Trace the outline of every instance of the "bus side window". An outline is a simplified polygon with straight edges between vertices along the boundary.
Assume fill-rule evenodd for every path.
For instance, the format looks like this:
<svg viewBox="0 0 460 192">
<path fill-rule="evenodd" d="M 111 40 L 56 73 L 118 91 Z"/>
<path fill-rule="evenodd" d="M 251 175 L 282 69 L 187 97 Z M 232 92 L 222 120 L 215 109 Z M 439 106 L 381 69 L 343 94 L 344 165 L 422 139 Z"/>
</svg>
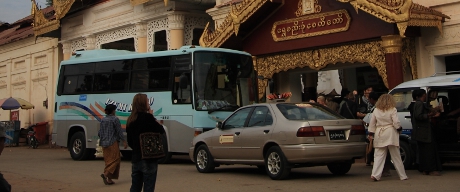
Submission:
<svg viewBox="0 0 460 192">
<path fill-rule="evenodd" d="M 191 98 L 190 73 L 174 73 L 174 79 L 173 98 L 173 103 L 176 104 L 183 104 L 185 103 L 190 104 L 192 99 Z M 181 86 L 182 83 L 182 88 Z"/>
</svg>

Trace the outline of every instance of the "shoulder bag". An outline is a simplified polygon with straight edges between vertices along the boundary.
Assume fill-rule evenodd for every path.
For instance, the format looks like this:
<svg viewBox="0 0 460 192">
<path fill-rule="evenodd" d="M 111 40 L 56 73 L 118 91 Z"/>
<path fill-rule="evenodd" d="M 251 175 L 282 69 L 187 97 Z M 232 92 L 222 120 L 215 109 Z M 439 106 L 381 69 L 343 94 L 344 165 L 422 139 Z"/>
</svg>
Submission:
<svg viewBox="0 0 460 192">
<path fill-rule="evenodd" d="M 145 133 L 140 134 L 140 147 L 141 151 L 142 159 L 157 159 L 165 156 L 165 152 L 164 148 L 161 134 L 157 133 L 149 132 Z"/>
</svg>

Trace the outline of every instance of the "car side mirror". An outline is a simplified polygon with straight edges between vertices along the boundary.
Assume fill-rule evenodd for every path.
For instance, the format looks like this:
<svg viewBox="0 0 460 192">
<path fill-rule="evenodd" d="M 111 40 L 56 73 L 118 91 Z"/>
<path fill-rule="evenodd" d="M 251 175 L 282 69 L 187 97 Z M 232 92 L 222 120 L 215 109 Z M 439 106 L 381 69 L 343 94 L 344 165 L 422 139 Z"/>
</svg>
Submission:
<svg viewBox="0 0 460 192">
<path fill-rule="evenodd" d="M 223 124 L 221 123 L 223 122 L 218 122 L 217 121 L 216 126 L 218 129 L 222 129 Z"/>
</svg>

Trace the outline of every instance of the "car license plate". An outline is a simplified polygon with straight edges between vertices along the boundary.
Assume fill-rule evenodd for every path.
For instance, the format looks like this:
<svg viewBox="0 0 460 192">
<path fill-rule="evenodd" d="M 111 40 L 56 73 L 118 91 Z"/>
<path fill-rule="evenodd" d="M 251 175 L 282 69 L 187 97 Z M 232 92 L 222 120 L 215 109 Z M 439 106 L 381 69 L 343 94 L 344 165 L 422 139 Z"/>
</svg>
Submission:
<svg viewBox="0 0 460 192">
<path fill-rule="evenodd" d="M 345 139 L 345 134 L 344 130 L 336 130 L 334 131 L 329 131 L 329 136 L 330 140 L 345 140 L 346 138 Z"/>
</svg>

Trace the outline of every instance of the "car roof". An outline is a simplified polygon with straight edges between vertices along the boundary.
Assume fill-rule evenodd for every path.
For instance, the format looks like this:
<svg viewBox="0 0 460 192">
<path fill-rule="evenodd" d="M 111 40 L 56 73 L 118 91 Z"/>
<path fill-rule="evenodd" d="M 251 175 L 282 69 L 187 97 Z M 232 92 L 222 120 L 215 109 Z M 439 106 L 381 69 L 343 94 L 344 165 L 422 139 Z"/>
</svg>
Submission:
<svg viewBox="0 0 460 192">
<path fill-rule="evenodd" d="M 404 82 L 395 87 L 394 89 L 408 88 L 415 87 L 432 87 L 447 86 L 451 86 L 460 85 L 460 74 L 449 74 L 451 75 L 447 75 L 433 76 Z"/>
</svg>

